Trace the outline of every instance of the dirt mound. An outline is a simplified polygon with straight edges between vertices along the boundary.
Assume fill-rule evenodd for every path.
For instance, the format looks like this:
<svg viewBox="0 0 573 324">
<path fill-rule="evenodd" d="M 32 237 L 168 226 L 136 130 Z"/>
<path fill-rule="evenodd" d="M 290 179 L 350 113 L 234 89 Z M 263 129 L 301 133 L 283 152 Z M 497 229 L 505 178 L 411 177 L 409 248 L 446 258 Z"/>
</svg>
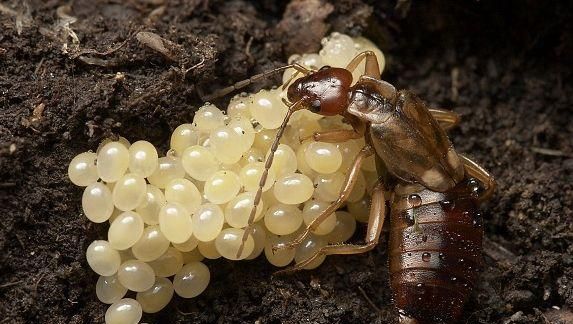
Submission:
<svg viewBox="0 0 573 324">
<path fill-rule="evenodd" d="M 327 32 L 336 31 L 367 36 L 383 48 L 388 60 L 384 78 L 402 88 L 411 89 L 437 107 L 451 108 L 464 116 L 461 126 L 450 135 L 458 150 L 474 158 L 496 176 L 499 186 L 495 199 L 483 207 L 486 233 L 485 260 L 486 268 L 466 310 L 464 323 L 571 323 L 573 302 L 573 168 L 572 7 L 571 2 L 511 1 L 431 1 L 380 5 L 375 0 L 299 1 L 287 8 L 287 2 L 271 1 L 144 0 L 132 1 L 76 1 L 68 8 L 63 1 L 2 1 L 0 7 L 0 198 L 2 221 L 0 227 L 0 309 L 5 323 L 102 323 L 106 307 L 95 298 L 96 275 L 88 268 L 83 252 L 92 240 L 105 236 L 105 225 L 92 225 L 81 214 L 80 191 L 66 179 L 67 163 L 79 152 L 95 149 L 103 138 L 124 134 L 129 140 L 146 139 L 165 150 L 170 132 L 179 124 L 192 120 L 193 111 L 201 105 L 200 95 L 284 63 L 290 53 L 308 49 Z M 395 319 L 388 283 L 386 240 L 376 250 L 365 255 L 330 257 L 319 269 L 277 279 L 271 276 L 274 269 L 262 259 L 251 262 L 209 261 L 213 281 L 204 294 L 193 300 L 176 299 L 158 315 L 144 315 L 145 322 L 294 323 L 388 323 Z M 268 80 L 252 88 L 275 85 L 279 80 Z M 141 31 L 156 34 L 147 38 L 135 37 Z"/>
</svg>

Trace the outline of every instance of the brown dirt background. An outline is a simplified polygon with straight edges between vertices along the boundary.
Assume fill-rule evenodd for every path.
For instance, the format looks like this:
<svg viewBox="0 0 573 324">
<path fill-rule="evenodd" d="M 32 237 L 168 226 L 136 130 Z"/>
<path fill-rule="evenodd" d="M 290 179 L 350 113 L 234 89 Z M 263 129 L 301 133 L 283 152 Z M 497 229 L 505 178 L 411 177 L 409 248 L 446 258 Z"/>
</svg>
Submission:
<svg viewBox="0 0 573 324">
<path fill-rule="evenodd" d="M 337 31 L 368 36 L 385 51 L 388 65 L 383 77 L 399 87 L 411 89 L 435 106 L 451 108 L 463 115 L 462 125 L 450 134 L 458 150 L 473 157 L 494 174 L 500 186 L 494 199 L 483 207 L 486 233 L 485 269 L 466 309 L 464 323 L 573 323 L 573 175 L 572 71 L 573 7 L 569 1 L 420 1 L 412 3 L 409 11 L 394 8 L 395 2 L 349 0 L 335 1 L 312 8 L 319 0 L 307 1 L 285 13 L 287 1 L 226 1 L 188 0 L 74 1 L 68 14 L 78 19 L 69 27 L 79 36 L 79 49 L 57 29 L 57 10 L 64 1 L 1 1 L 16 14 L 0 9 L 0 307 L 1 323 L 102 323 L 106 307 L 96 299 L 94 288 L 97 277 L 88 267 L 83 254 L 91 240 L 105 237 L 106 225 L 92 225 L 82 216 L 80 204 L 81 191 L 66 179 L 67 164 L 75 154 L 92 149 L 107 136 L 124 135 L 130 140 L 147 139 L 165 151 L 170 133 L 177 125 L 192 120 L 193 112 L 201 103 L 196 89 L 206 93 L 285 62 L 290 52 L 311 48 L 324 32 Z M 388 281 L 385 239 L 376 250 L 365 255 L 329 258 L 319 269 L 277 279 L 271 276 L 275 269 L 260 258 L 252 262 L 208 261 L 213 280 L 203 295 L 191 300 L 176 298 L 160 314 L 143 316 L 150 323 L 386 323 L 395 321 Z M 131 37 L 138 30 L 151 31 L 178 45 L 170 50 L 172 61 Z M 101 54 L 127 40 L 126 45 L 109 55 Z M 203 65 L 184 74 L 180 72 L 203 60 Z M 368 296 L 379 312 L 364 297 Z M 21 35 L 15 28 L 21 23 Z M 62 51 L 67 41 L 68 53 Z"/>
</svg>

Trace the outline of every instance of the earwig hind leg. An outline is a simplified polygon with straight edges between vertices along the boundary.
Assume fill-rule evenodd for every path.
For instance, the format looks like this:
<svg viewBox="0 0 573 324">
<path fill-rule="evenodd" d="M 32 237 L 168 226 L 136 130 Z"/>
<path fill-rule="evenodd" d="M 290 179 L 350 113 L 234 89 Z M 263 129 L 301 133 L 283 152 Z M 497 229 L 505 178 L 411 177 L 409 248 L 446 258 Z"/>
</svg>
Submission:
<svg viewBox="0 0 573 324">
<path fill-rule="evenodd" d="M 365 51 L 360 53 L 351 60 L 345 68 L 352 73 L 358 66 L 363 60 L 366 60 L 365 67 L 365 75 L 369 76 L 376 79 L 380 80 L 380 71 L 378 61 L 376 57 L 374 52 L 370 51 Z"/>
<path fill-rule="evenodd" d="M 301 244 L 303 240 L 325 220 L 337 210 L 346 200 L 355 186 L 360 169 L 361 166 L 364 159 L 373 154 L 373 150 L 372 147 L 367 145 L 359 152 L 346 178 L 339 196 L 336 201 L 332 203 L 316 218 L 311 223 L 307 225 L 306 229 L 295 239 L 288 243 L 273 247 L 273 252 L 280 249 L 295 248 Z"/>
<path fill-rule="evenodd" d="M 355 244 L 350 244 L 328 245 L 322 248 L 310 257 L 307 259 L 296 264 L 290 268 L 276 272 L 276 274 L 279 274 L 291 272 L 303 269 L 319 257 L 323 255 L 345 255 L 365 253 L 373 249 L 378 244 L 380 235 L 381 234 L 385 218 L 385 209 L 384 186 L 382 182 L 379 182 L 374 189 L 372 196 L 372 202 L 367 231 L 365 238 L 365 244 L 361 245 Z"/>
<path fill-rule="evenodd" d="M 429 111 L 434 119 L 436 119 L 442 128 L 447 131 L 457 126 L 461 119 L 460 115 L 452 111 L 434 108 L 429 108 Z"/>
<path fill-rule="evenodd" d="M 493 176 L 479 165 L 475 162 L 462 154 L 458 154 L 462 161 L 465 167 L 467 173 L 472 177 L 476 178 L 485 185 L 485 191 L 479 196 L 479 201 L 482 202 L 489 200 L 493 194 L 495 190 L 496 186 L 496 182 Z"/>
</svg>

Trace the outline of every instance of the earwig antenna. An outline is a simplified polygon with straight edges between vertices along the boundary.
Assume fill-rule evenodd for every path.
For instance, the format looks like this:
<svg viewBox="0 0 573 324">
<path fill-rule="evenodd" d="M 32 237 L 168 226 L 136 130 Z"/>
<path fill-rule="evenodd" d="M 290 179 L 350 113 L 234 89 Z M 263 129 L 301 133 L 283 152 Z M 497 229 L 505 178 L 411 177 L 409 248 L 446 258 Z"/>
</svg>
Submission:
<svg viewBox="0 0 573 324">
<path fill-rule="evenodd" d="M 295 74 L 296 73 L 302 73 L 306 75 L 312 72 L 312 71 L 297 63 L 293 63 L 280 67 L 252 76 L 249 78 L 238 82 L 228 87 L 219 90 L 207 96 L 202 98 L 203 101 L 209 101 L 226 95 L 232 92 L 249 85 L 260 80 L 267 78 L 272 75 L 285 70 L 292 68 L 296 70 Z M 294 78 L 290 78 L 289 82 L 293 79 Z"/>
<path fill-rule="evenodd" d="M 296 111 L 304 108 L 306 98 L 302 98 L 292 105 L 290 106 L 270 148 L 270 153 L 266 160 L 257 191 L 253 201 L 253 206 L 250 213 L 247 226 L 243 235 L 241 244 L 237 253 L 237 258 L 239 258 L 242 253 L 245 243 L 252 231 L 252 227 L 255 217 L 257 208 L 262 196 L 262 190 L 266 182 L 269 170 L 273 162 L 275 153 L 288 122 L 292 114 Z"/>
</svg>

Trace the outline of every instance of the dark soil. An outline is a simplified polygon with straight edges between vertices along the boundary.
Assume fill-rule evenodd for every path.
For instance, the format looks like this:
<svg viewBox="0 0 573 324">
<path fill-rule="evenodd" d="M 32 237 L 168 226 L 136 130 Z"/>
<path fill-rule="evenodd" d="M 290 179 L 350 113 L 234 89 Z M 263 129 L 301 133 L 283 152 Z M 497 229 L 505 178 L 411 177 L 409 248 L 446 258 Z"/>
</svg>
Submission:
<svg viewBox="0 0 573 324">
<path fill-rule="evenodd" d="M 402 88 L 409 88 L 436 106 L 450 108 L 464 115 L 462 125 L 450 135 L 459 151 L 468 154 L 494 174 L 499 185 L 496 197 L 483 207 L 486 228 L 485 269 L 467 307 L 463 323 L 573 323 L 573 88 L 572 83 L 573 5 L 566 1 L 419 1 L 394 9 L 394 1 L 380 5 L 376 0 L 342 0 L 316 6 L 321 0 L 306 1 L 288 9 L 285 1 L 132 0 L 128 1 L 75 1 L 67 12 L 62 1 L 6 1 L 0 5 L 0 307 L 1 323 L 102 323 L 106 307 L 96 299 L 94 288 L 97 277 L 87 266 L 83 253 L 91 240 L 105 237 L 106 225 L 92 225 L 82 215 L 80 205 L 81 191 L 66 179 L 67 162 L 79 152 L 95 149 L 105 137 L 122 135 L 131 140 L 146 139 L 165 150 L 170 132 L 178 125 L 191 120 L 195 109 L 202 104 L 198 93 L 207 93 L 261 71 L 283 64 L 293 51 L 312 50 L 324 33 L 335 31 L 366 35 L 382 47 L 388 60 L 384 78 Z M 388 283 L 386 240 L 376 250 L 365 255 L 331 257 L 317 270 L 276 278 L 271 276 L 275 269 L 261 259 L 251 262 L 208 261 L 213 280 L 204 294 L 193 300 L 176 299 L 160 314 L 143 316 L 148 323 L 302 323 L 387 323 L 395 320 Z M 146 45 L 133 36 L 138 31 L 151 31 L 169 41 L 161 48 Z M 67 25 L 68 14 L 78 20 Z M 74 43 L 71 30 L 77 35 L 80 44 Z"/>
</svg>

